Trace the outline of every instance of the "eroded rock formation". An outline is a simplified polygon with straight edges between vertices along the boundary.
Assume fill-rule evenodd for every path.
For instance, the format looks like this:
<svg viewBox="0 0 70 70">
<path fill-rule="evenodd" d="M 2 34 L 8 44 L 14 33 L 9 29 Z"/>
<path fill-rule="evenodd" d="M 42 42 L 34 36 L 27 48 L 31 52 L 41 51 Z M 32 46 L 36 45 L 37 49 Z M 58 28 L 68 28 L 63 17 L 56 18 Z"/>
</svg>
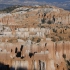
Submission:
<svg viewBox="0 0 70 70">
<path fill-rule="evenodd" d="M 70 12 L 59 8 L 46 6 L 44 7 L 38 6 L 40 7 L 21 7 L 16 9 L 10 13 L 4 13 L 0 14 L 0 69 L 5 70 L 9 70 L 10 67 L 10 70 L 70 70 Z"/>
<path fill-rule="evenodd" d="M 6 24 L 11 25 L 17 25 L 15 24 L 20 25 L 18 24 L 23 25 L 25 26 L 23 27 L 38 27 L 38 25 L 42 23 L 43 24 L 47 24 L 45 23 L 50 24 L 56 23 L 63 24 L 70 24 L 70 12 L 68 11 L 66 11 L 60 8 L 47 6 L 44 7 L 40 6 L 42 7 L 22 7 L 18 8 L 13 11 L 11 12 L 13 13 L 7 13 L 9 14 L 5 13 L 0 14 L 0 24 L 3 24 L 8 25 Z"/>
<path fill-rule="evenodd" d="M 19 67 L 25 68 L 24 67 L 28 69 L 26 70 L 35 70 L 33 69 L 40 70 L 52 70 L 50 69 L 57 70 L 67 70 L 67 66 L 66 63 L 67 59 L 69 62 L 70 58 L 70 43 L 69 41 L 65 41 L 53 42 L 47 39 L 45 40 L 47 41 L 43 41 L 43 40 L 39 43 L 32 44 L 30 43 L 29 45 L 29 41 L 24 43 L 1 43 L 0 46 L 0 62 L 4 62 L 2 63 L 9 65 L 10 67 L 14 67 L 16 69 Z"/>
</svg>

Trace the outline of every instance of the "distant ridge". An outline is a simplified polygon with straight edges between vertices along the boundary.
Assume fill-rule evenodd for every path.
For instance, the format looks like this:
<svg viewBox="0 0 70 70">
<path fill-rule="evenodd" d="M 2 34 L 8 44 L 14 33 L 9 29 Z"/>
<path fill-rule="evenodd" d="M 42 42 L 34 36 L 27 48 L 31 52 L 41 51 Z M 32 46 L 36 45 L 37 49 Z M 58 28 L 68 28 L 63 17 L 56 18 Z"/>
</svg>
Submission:
<svg viewBox="0 0 70 70">
<path fill-rule="evenodd" d="M 0 10 L 0 12 L 4 12 L 8 13 L 12 11 L 17 8 L 22 7 L 21 5 L 11 5 L 13 6 L 9 6 L 5 8 Z"/>
<path fill-rule="evenodd" d="M 0 4 L 0 10 L 2 10 L 8 7 L 10 7 L 14 5 L 4 4 Z"/>
<path fill-rule="evenodd" d="M 9 7 L 17 5 L 25 6 L 24 5 L 28 6 L 32 5 L 30 6 L 37 5 L 49 5 L 59 7 L 64 9 L 70 11 L 70 1 L 62 2 L 49 2 L 41 1 L 43 2 L 39 1 L 29 0 L 24 0 L 24 1 L 20 3 L 17 3 L 13 4 L 15 3 L 7 4 L 0 4 L 0 10 L 2 10 Z"/>
</svg>

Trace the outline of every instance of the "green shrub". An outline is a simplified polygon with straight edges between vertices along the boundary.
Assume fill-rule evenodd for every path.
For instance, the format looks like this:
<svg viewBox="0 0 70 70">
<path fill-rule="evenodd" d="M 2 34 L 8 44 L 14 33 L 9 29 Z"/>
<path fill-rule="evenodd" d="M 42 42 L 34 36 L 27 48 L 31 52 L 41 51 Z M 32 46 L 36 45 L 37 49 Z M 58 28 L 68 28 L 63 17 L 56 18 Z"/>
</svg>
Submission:
<svg viewBox="0 0 70 70">
<path fill-rule="evenodd" d="M 49 21 L 46 23 L 51 24 L 54 22 L 52 20 L 47 20 Z"/>
<path fill-rule="evenodd" d="M 37 42 L 38 44 L 41 40 L 42 39 L 38 38 Z"/>
<path fill-rule="evenodd" d="M 17 5 L 9 7 L 8 7 L 0 11 L 4 11 L 8 13 L 13 11 L 13 10 L 22 6 L 19 5 L 15 6 Z"/>
<path fill-rule="evenodd" d="M 46 20 L 44 17 L 41 21 L 43 23 L 45 23 L 45 19 Z"/>
</svg>

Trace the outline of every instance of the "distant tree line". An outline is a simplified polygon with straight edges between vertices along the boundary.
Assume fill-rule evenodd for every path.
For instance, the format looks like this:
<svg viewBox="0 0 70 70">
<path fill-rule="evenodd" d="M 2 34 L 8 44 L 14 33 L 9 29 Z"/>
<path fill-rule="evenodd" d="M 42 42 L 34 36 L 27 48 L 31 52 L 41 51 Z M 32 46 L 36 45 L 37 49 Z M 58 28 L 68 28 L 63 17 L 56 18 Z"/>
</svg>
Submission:
<svg viewBox="0 0 70 70">
<path fill-rule="evenodd" d="M 0 12 L 4 12 L 8 13 L 13 11 L 15 9 L 21 7 L 21 5 L 16 5 L 14 6 L 8 7 L 2 10 L 0 10 Z"/>
</svg>

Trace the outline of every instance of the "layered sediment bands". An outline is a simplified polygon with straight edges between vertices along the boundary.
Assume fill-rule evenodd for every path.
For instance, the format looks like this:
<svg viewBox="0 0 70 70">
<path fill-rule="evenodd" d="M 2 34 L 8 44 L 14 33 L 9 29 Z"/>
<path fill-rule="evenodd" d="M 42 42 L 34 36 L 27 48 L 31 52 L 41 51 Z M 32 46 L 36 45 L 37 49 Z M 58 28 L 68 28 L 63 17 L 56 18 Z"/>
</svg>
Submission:
<svg viewBox="0 0 70 70">
<path fill-rule="evenodd" d="M 4 69 L 3 69 L 2 65 L 8 68 L 10 68 L 10 70 L 70 70 L 70 12 L 59 8 L 47 6 L 38 7 L 21 7 L 17 9 L 16 9 L 10 13 L 4 13 L 0 14 L 0 64 L 0 70 L 6 70 Z M 69 25 L 64 25 L 67 24 Z"/>
<path fill-rule="evenodd" d="M 17 44 L 13 43 L 12 45 L 12 42 L 10 46 L 9 43 L 6 43 L 6 45 L 4 44 L 0 44 L 0 49 L 2 49 L 0 52 L 0 62 L 4 63 L 5 64 L 10 66 L 11 67 L 15 68 L 15 70 L 17 70 L 18 67 L 25 68 L 28 70 L 67 70 L 67 66 L 66 63 L 67 59 L 69 62 L 70 58 L 70 42 L 68 41 L 64 41 L 54 42 L 50 41 L 46 40 L 48 41 L 43 42 L 45 41 L 41 41 L 41 44 L 37 44 L 37 45 L 32 44 L 29 46 L 30 45 L 25 45 L 22 43 L 15 43 Z M 21 45 L 23 45 L 23 47 L 21 51 L 20 48 L 21 50 Z M 16 54 L 15 51 L 16 47 L 17 49 Z M 18 56 L 20 57 L 18 57 L 16 56 L 17 54 L 19 55 Z M 31 57 L 28 55 L 31 54 Z M 19 54 L 18 53 L 21 52 L 20 53 L 22 54 Z"/>
<path fill-rule="evenodd" d="M 12 14 L 0 14 L 0 24 L 5 25 L 11 25 L 12 23 L 12 26 L 15 22 L 16 25 L 14 18 Z M 3 15 L 4 15 L 4 16 L 3 17 Z"/>
<path fill-rule="evenodd" d="M 5 25 L 24 25 L 24 27 L 40 27 L 37 25 L 40 25 L 40 23 L 47 25 L 44 23 L 51 24 L 55 23 L 62 24 L 70 24 L 70 12 L 68 11 L 66 11 L 60 8 L 52 7 L 48 6 L 50 7 L 44 6 L 46 7 L 35 7 L 37 8 L 31 7 L 32 8 L 25 7 L 21 7 L 23 8 L 22 10 L 20 6 L 20 8 L 16 9 L 15 8 L 15 12 L 7 13 L 0 14 L 0 24 Z M 29 8 L 29 12 L 28 10 Z M 27 10 L 24 10 L 25 9 Z"/>
</svg>

